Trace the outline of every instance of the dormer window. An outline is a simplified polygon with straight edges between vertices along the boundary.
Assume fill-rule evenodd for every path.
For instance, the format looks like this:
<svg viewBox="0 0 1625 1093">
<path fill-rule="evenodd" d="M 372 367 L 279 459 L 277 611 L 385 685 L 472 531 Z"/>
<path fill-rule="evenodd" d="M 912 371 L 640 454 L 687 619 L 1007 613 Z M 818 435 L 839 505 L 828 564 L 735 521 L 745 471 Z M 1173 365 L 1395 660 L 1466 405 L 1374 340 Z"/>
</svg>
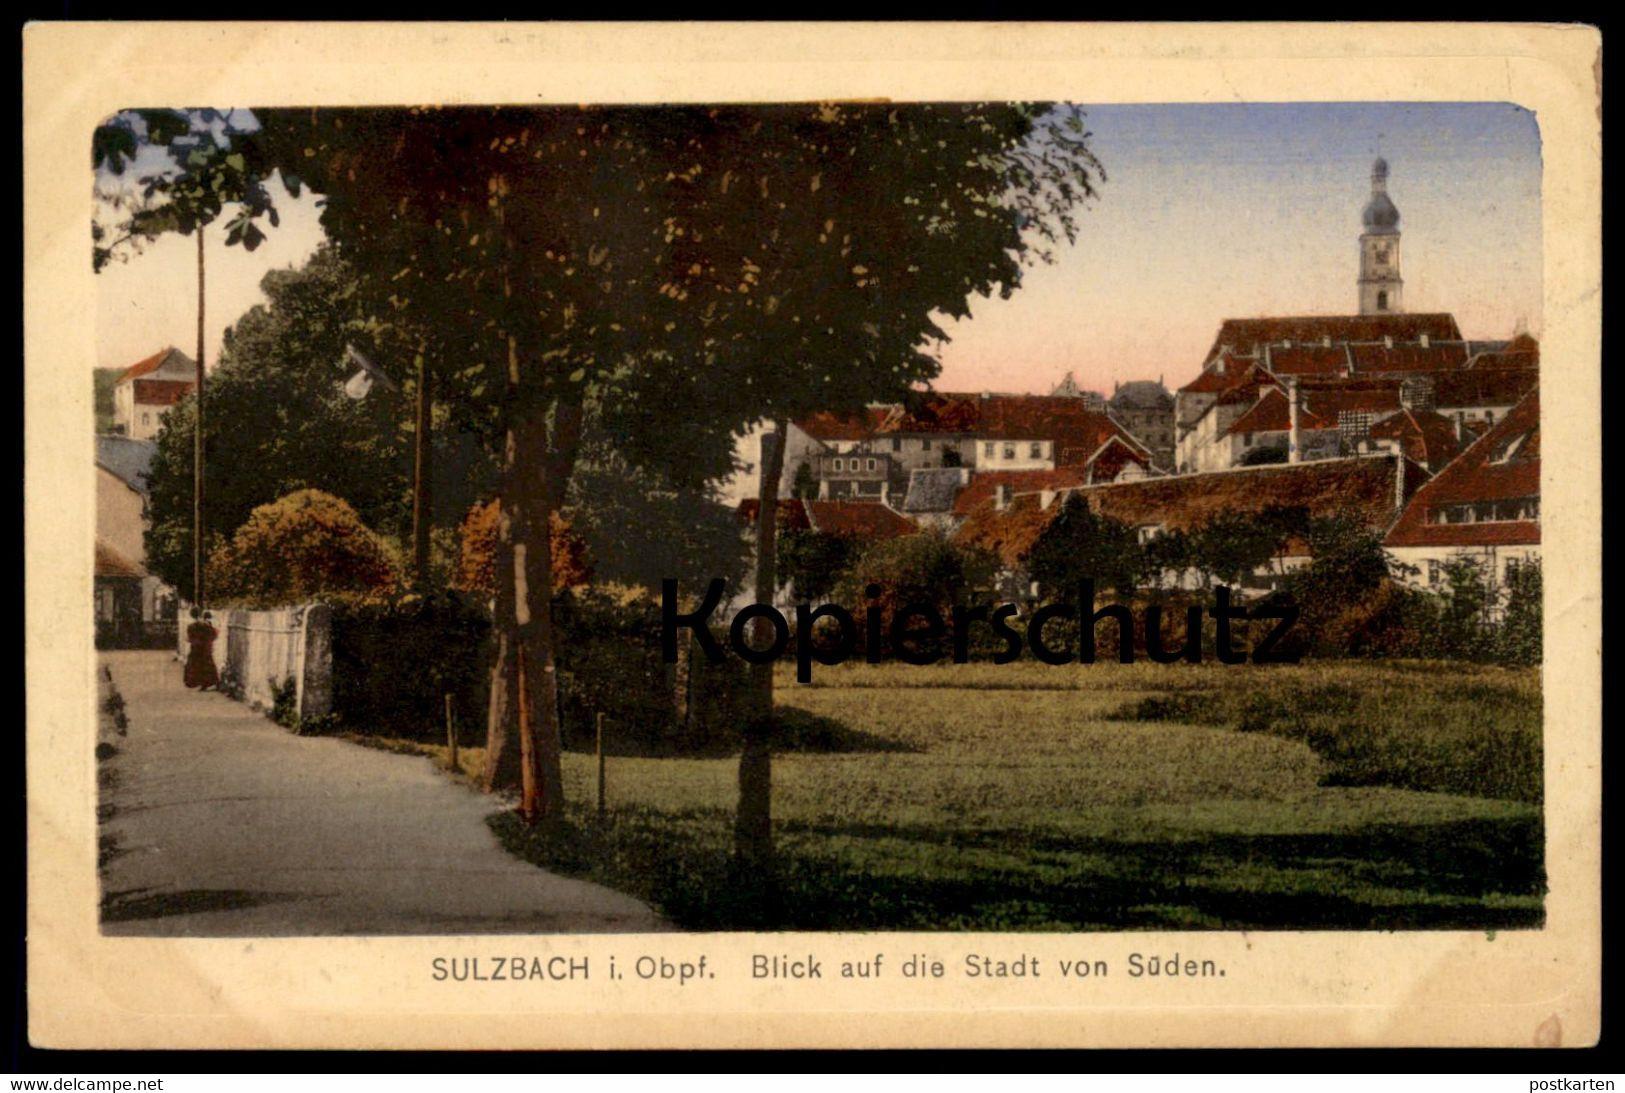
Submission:
<svg viewBox="0 0 1625 1093">
<path fill-rule="evenodd" d="M 1489 462 L 1493 464 L 1504 464 L 1515 458 L 1531 434 L 1527 431 L 1519 434 L 1504 442 L 1492 453 Z"/>
</svg>

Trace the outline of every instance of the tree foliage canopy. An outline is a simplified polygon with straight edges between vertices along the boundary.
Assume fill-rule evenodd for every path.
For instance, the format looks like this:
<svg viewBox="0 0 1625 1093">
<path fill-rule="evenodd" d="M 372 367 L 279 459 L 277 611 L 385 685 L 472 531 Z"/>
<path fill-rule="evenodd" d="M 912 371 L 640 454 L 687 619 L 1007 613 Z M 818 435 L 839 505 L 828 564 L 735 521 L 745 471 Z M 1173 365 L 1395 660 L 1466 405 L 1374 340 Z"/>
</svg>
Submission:
<svg viewBox="0 0 1625 1093">
<path fill-rule="evenodd" d="M 209 550 L 259 506 L 301 489 L 319 489 L 345 499 L 367 525 L 398 539 L 409 531 L 412 454 L 413 341 L 396 328 L 382 328 L 368 311 L 355 274 L 330 247 L 322 247 L 302 269 L 271 271 L 261 283 L 269 302 L 252 308 L 227 330 L 219 364 L 211 371 L 204 395 L 209 428 L 205 441 L 205 526 Z M 169 412 L 159 435 L 153 473 L 146 549 L 153 571 L 178 587 L 185 587 L 191 569 L 194 406 L 190 398 Z M 442 525 L 449 525 L 492 481 L 493 465 L 480 438 L 442 427 L 434 435 L 435 496 Z M 341 386 L 356 367 L 345 357 L 348 345 L 355 345 L 401 382 L 399 392 L 376 386 L 360 401 L 347 396 Z"/>
</svg>

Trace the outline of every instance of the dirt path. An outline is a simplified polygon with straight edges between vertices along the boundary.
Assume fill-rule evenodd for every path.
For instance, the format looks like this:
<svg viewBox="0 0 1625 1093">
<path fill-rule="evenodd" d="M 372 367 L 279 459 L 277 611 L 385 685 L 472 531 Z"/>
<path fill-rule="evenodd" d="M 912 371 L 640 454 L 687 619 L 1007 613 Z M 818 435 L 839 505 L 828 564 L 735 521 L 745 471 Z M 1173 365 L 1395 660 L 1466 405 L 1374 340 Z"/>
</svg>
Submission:
<svg viewBox="0 0 1625 1093">
<path fill-rule="evenodd" d="M 159 936 L 265 936 L 354 934 L 583 933 L 655 931 L 670 928 L 642 902 L 604 887 L 548 873 L 504 853 L 484 820 L 498 805 L 437 773 L 426 758 L 390 754 L 331 739 L 298 737 L 222 694 L 189 692 L 181 684 L 181 667 L 167 651 L 102 654 L 128 707 L 129 725 L 114 757 L 100 764 L 105 772 L 100 804 L 112 814 L 104 824 L 104 931 L 109 934 Z"/>
</svg>

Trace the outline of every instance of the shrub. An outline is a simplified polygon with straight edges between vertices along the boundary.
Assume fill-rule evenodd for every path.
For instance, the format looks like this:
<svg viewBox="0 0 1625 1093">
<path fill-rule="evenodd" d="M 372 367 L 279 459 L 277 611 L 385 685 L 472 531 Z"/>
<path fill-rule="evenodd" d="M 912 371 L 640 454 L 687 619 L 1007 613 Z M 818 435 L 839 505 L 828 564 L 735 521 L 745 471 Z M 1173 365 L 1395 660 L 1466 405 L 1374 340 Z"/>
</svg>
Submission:
<svg viewBox="0 0 1625 1093">
<path fill-rule="evenodd" d="M 405 598 L 397 602 L 336 604 L 332 613 L 333 711 L 346 727 L 370 734 L 444 740 L 445 696 L 451 694 L 458 724 L 483 731 L 490 662 L 490 620 L 483 605 L 471 596 L 452 591 Z"/>
<path fill-rule="evenodd" d="M 866 549 L 835 585 L 834 598 L 849 609 L 861 632 L 870 605 L 880 606 L 882 621 L 889 631 L 893 614 L 910 603 L 929 604 L 947 620 L 954 605 L 987 598 L 991 593 L 994 560 L 991 554 L 978 549 L 962 550 L 938 530 L 928 531 L 876 543 Z M 882 594 L 873 601 L 865 593 L 870 584 L 879 585 Z"/>
<path fill-rule="evenodd" d="M 781 581 L 789 581 L 793 595 L 798 601 L 813 602 L 822 600 L 829 595 L 845 572 L 862 553 L 862 544 L 850 537 L 806 529 L 787 529 L 778 535 L 778 575 Z"/>
<path fill-rule="evenodd" d="M 1437 653 L 1438 612 L 1429 596 L 1388 580 L 1379 585 L 1375 591 L 1351 604 L 1329 622 L 1320 633 L 1313 635 L 1317 651 L 1323 655 L 1366 657 L 1419 657 Z"/>
<path fill-rule="evenodd" d="M 1510 575 L 1507 601 L 1499 628 L 1499 654 L 1502 661 L 1509 664 L 1530 665 L 1541 663 L 1543 648 L 1543 578 L 1539 562 L 1526 562 Z"/>
<path fill-rule="evenodd" d="M 478 593 L 489 598 L 495 591 L 495 562 L 501 499 L 493 499 L 473 506 L 464 517 L 459 529 L 460 557 L 453 586 L 461 591 Z M 554 511 L 550 518 L 551 567 L 554 592 L 585 585 L 591 578 L 585 542 L 560 513 Z"/>
<path fill-rule="evenodd" d="M 317 490 L 301 490 L 253 510 L 246 522 L 210 557 L 210 585 L 216 599 L 252 607 L 272 607 L 311 600 L 374 597 L 392 590 L 398 583 L 398 564 L 386 542 L 364 525 L 347 502 Z"/>
<path fill-rule="evenodd" d="M 591 589 L 574 592 L 559 599 L 554 611 L 562 736 L 567 747 L 590 748 L 595 738 L 597 713 L 604 714 L 606 746 L 617 751 L 650 754 L 709 752 L 729 747 L 735 742 L 736 704 L 744 695 L 748 677 L 742 660 L 729 656 L 722 664 L 711 665 L 697 648 L 688 659 L 686 694 L 680 694 L 677 666 L 663 662 L 659 604 L 645 595 L 618 598 L 602 590 Z"/>
</svg>

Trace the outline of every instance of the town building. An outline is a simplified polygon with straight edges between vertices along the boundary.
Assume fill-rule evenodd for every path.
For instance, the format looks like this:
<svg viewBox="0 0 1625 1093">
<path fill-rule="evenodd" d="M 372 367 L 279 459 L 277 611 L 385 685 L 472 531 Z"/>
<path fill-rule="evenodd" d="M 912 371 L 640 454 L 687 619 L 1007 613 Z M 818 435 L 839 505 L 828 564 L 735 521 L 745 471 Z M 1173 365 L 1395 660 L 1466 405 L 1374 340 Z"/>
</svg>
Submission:
<svg viewBox="0 0 1625 1093">
<path fill-rule="evenodd" d="M 173 346 L 166 348 L 126 368 L 114 383 L 114 431 L 135 440 L 151 440 L 159 434 L 163 418 L 168 410 L 193 390 L 196 383 L 196 363 Z"/>
<path fill-rule="evenodd" d="M 1199 474 L 1153 477 L 1132 482 L 1074 486 L 1044 485 L 1014 491 L 1012 496 L 987 498 L 971 509 L 954 537 L 959 544 L 993 550 L 1005 567 L 1004 585 L 1018 590 L 1029 586 L 1024 567 L 1031 550 L 1071 497 L 1083 498 L 1095 513 L 1133 528 L 1142 544 L 1170 532 L 1189 532 L 1218 517 L 1264 513 L 1271 510 L 1296 511 L 1309 520 L 1334 516 L 1354 519 L 1373 532 L 1382 533 L 1392 525 L 1407 501 L 1428 480 L 1426 470 L 1408 459 L 1387 452 L 1286 465 L 1243 467 Z M 1260 591 L 1280 586 L 1285 575 L 1312 560 L 1308 543 L 1293 538 L 1269 565 L 1243 579 L 1242 587 Z M 1200 578 L 1193 572 L 1161 574 L 1156 582 L 1168 587 L 1197 588 Z"/>
<path fill-rule="evenodd" d="M 1385 549 L 1407 569 L 1401 576 L 1413 583 L 1439 592 L 1446 586 L 1445 567 L 1452 561 L 1465 558 L 1477 562 L 1492 595 L 1502 593 L 1519 567 L 1540 559 L 1540 422 L 1538 390 L 1530 392 L 1417 492 L 1384 540 Z"/>
<path fill-rule="evenodd" d="M 1449 313 L 1404 312 L 1398 210 L 1387 192 L 1388 164 L 1379 158 L 1373 165 L 1371 194 L 1362 216 L 1357 280 L 1358 314 L 1224 319 L 1196 378 L 1174 393 L 1174 471 L 1198 474 L 1248 464 L 1333 458 L 1379 449 L 1415 451 L 1419 443 L 1428 449 L 1427 465 L 1436 470 L 1444 449 L 1436 420 L 1419 418 L 1371 431 L 1403 410 L 1437 414 L 1453 424 L 1456 451 L 1504 415 L 1538 383 L 1539 345 L 1525 330 L 1509 341 L 1466 340 Z"/>
<path fill-rule="evenodd" d="M 148 476 L 156 449 L 154 443 L 109 434 L 96 437 L 96 528 L 94 588 L 97 643 L 102 647 L 173 646 L 177 605 L 174 591 L 146 570 L 144 537 L 148 521 Z"/>
<path fill-rule="evenodd" d="M 1364 230 L 1360 238 L 1361 266 L 1358 297 L 1360 315 L 1373 315 L 1403 312 L 1402 299 L 1403 282 L 1400 271 L 1400 250 L 1399 211 L 1387 193 L 1388 163 L 1380 157 L 1373 164 L 1371 175 L 1371 195 L 1362 215 Z"/>
<path fill-rule="evenodd" d="M 1166 472 L 1174 468 L 1176 455 L 1175 400 L 1160 378 L 1156 381 L 1142 380 L 1116 385 L 1108 406 L 1110 416 L 1151 452 L 1153 466 Z"/>
<path fill-rule="evenodd" d="M 1077 383 L 1074 372 L 1069 370 L 1063 378 L 1050 392 L 1050 397 L 1070 397 L 1082 399 L 1088 408 L 1097 412 L 1105 412 L 1107 408 L 1106 398 L 1098 391 L 1082 389 Z"/>
</svg>

